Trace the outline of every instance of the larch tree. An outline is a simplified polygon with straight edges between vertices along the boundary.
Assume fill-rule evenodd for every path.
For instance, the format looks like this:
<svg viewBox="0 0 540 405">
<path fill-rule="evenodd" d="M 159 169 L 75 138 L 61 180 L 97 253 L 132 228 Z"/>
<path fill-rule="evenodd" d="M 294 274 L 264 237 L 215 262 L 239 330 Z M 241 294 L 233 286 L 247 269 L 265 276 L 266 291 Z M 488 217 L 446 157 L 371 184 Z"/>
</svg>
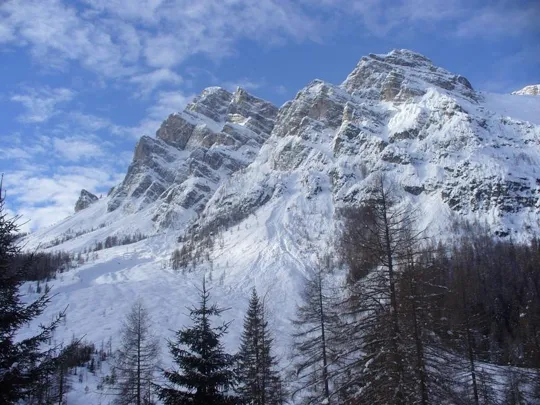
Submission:
<svg viewBox="0 0 540 405">
<path fill-rule="evenodd" d="M 237 369 L 236 369 L 238 385 L 236 389 L 242 403 L 253 405 L 278 405 L 284 402 L 281 379 L 276 358 L 272 354 L 272 348 L 273 342 L 265 315 L 264 303 L 260 299 L 255 289 L 253 289 L 247 312 L 245 316 L 240 348 L 237 358 Z"/>
<path fill-rule="evenodd" d="M 293 399 L 298 396 L 304 404 L 328 404 L 336 402 L 330 399 L 335 393 L 334 374 L 336 369 L 337 353 L 337 332 L 339 324 L 339 317 L 336 310 L 338 301 L 335 291 L 329 286 L 327 276 L 330 269 L 329 258 L 320 259 L 316 269 L 306 280 L 302 294 L 302 302 L 297 308 L 296 317 L 293 321 L 294 330 L 293 337 L 293 363 L 294 373 L 292 377 L 295 381 L 296 388 L 292 391 Z"/>
<path fill-rule="evenodd" d="M 224 310 L 216 305 L 209 302 L 210 295 L 203 278 L 199 306 L 190 309 L 190 317 L 193 322 L 193 326 L 183 328 L 176 332 L 176 338 L 168 343 L 171 354 L 178 368 L 174 369 L 164 370 L 164 376 L 168 383 L 164 386 L 157 386 L 159 398 L 167 405 L 232 405 L 238 403 L 238 399 L 233 392 L 235 375 L 234 371 L 235 357 L 226 353 L 221 340 L 227 332 L 229 323 L 225 323 L 218 326 L 212 326 L 211 321 L 212 317 L 220 316 Z"/>
<path fill-rule="evenodd" d="M 341 373 L 340 388 L 348 404 L 363 401 L 372 404 L 393 404 L 398 405 L 422 403 L 416 373 L 408 365 L 416 362 L 407 340 L 407 334 L 403 329 L 403 310 L 397 289 L 400 273 L 419 251 L 422 234 L 415 230 L 415 211 L 400 203 L 395 189 L 380 175 L 376 180 L 368 199 L 346 213 L 345 225 L 342 237 L 342 256 L 349 269 L 349 290 L 344 302 L 343 317 L 346 321 L 342 334 L 344 351 L 342 358 L 346 364 Z"/>
<path fill-rule="evenodd" d="M 121 344 L 115 355 L 116 384 L 117 396 L 113 402 L 118 405 L 148 405 L 152 403 L 152 385 L 155 375 L 159 354 L 159 339 L 152 334 L 150 317 L 140 298 L 133 305 L 124 322 L 121 334 Z"/>
<path fill-rule="evenodd" d="M 30 271 L 32 264 L 31 258 L 22 265 L 14 268 L 10 265 L 13 258 L 21 252 L 20 248 L 15 241 L 19 228 L 17 224 L 17 218 L 10 217 L 5 206 L 5 198 L 0 179 L 0 404 L 14 404 L 31 395 L 37 389 L 37 382 L 45 380 L 47 375 L 51 375 L 55 371 L 56 359 L 53 349 L 43 349 L 43 345 L 49 341 L 59 323 L 64 316 L 63 312 L 47 325 L 40 325 L 35 335 L 24 339 L 18 339 L 17 335 L 23 326 L 27 325 L 37 317 L 42 314 L 49 303 L 51 298 L 47 290 L 35 300 L 28 303 L 24 302 L 20 289 L 26 274 Z"/>
</svg>

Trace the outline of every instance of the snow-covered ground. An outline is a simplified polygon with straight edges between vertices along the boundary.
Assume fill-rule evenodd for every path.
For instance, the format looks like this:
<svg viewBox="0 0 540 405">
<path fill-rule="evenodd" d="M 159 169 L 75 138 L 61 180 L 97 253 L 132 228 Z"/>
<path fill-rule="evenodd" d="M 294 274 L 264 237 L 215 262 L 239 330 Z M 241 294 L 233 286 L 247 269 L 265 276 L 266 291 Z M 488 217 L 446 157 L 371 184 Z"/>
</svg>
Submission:
<svg viewBox="0 0 540 405">
<path fill-rule="evenodd" d="M 250 291 L 254 286 L 264 298 L 282 366 L 288 366 L 290 326 L 304 278 L 322 254 L 332 252 L 339 224 L 337 210 L 362 196 L 374 170 L 385 171 L 392 180 L 411 191 L 403 192 L 403 201 L 421 208 L 421 225 L 433 235 L 444 237 L 455 219 L 479 220 L 496 230 L 509 229 L 516 240 L 529 237 L 540 229 L 538 192 L 540 168 L 540 97 L 480 93 L 477 98 L 469 98 L 467 89 L 455 94 L 422 81 L 431 70 L 423 67 L 415 77 L 414 86 L 428 86 L 423 94 L 406 101 L 374 101 L 361 94 L 350 94 L 342 87 L 314 81 L 281 109 L 271 136 L 257 153 L 252 164 L 234 173 L 222 174 L 200 216 L 191 209 L 185 211 L 171 229 L 158 225 L 152 219 L 160 207 L 127 199 L 120 208 L 109 212 L 107 206 L 113 197 L 105 197 L 81 211 L 51 227 L 39 230 L 24 240 L 26 249 L 61 250 L 76 253 L 91 249 L 108 236 L 122 236 L 140 233 L 148 237 L 138 242 L 90 253 L 88 262 L 59 276 L 49 284 L 55 297 L 43 317 L 21 332 L 22 337 L 31 335 L 38 324 L 67 308 L 67 319 L 56 332 L 55 341 L 68 343 L 73 336 L 83 336 L 97 346 L 110 339 L 116 347 L 123 318 L 137 298 L 141 298 L 150 313 L 156 334 L 161 337 L 163 365 L 171 364 L 165 342 L 177 330 L 189 322 L 187 307 L 198 303 L 198 288 L 205 276 L 210 287 L 212 300 L 228 310 L 223 315 L 223 321 L 233 321 L 225 342 L 228 351 L 236 351 Z M 244 216 L 224 229 L 213 229 L 213 247 L 201 253 L 204 259 L 194 270 L 175 272 L 169 264 L 171 252 L 180 245 L 177 240 L 189 226 L 202 228 L 227 219 L 239 212 Z M 92 377 L 82 387 L 77 384 L 67 403 L 74 405 L 93 403 L 84 391 L 87 384 L 92 393 L 98 380 Z M 223 127 L 202 117 L 193 122 L 218 131 Z M 437 74 L 451 78 L 450 74 L 439 69 Z M 173 170 L 175 165 L 169 162 L 165 170 Z M 52 247 L 57 239 L 66 240 Z M 450 202 L 459 204 L 449 209 Z"/>
</svg>

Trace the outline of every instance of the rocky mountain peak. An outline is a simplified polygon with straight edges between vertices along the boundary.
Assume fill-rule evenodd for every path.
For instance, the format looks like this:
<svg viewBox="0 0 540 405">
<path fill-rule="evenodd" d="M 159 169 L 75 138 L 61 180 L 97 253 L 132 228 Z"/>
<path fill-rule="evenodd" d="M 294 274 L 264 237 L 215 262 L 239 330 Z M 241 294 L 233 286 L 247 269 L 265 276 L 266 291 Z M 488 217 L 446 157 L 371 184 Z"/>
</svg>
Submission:
<svg viewBox="0 0 540 405">
<path fill-rule="evenodd" d="M 78 212 L 86 208 L 98 200 L 97 196 L 82 188 L 79 198 L 76 203 L 74 208 L 75 212 Z"/>
<path fill-rule="evenodd" d="M 233 93 L 219 87 L 209 87 L 192 100 L 182 112 L 172 114 L 165 120 L 157 131 L 155 138 L 144 136 L 140 139 L 135 149 L 133 160 L 123 181 L 114 191 L 108 204 L 108 212 L 114 211 L 122 206 L 131 212 L 141 210 L 155 202 L 152 220 L 160 226 L 165 227 L 177 226 L 176 219 L 181 218 L 187 219 L 201 211 L 215 189 L 234 172 L 247 166 L 254 158 L 263 144 L 269 137 L 274 125 L 278 109 L 270 103 L 258 98 L 239 88 Z"/>
<path fill-rule="evenodd" d="M 404 49 L 396 49 L 386 54 L 370 54 L 362 58 L 356 67 L 341 85 L 348 92 L 356 96 L 379 101 L 395 101 L 400 102 L 409 100 L 414 97 L 424 95 L 430 87 L 437 87 L 443 91 L 455 93 L 463 97 L 474 100 L 478 98 L 470 83 L 465 77 L 453 74 L 440 67 L 435 66 L 430 59 L 418 53 Z"/>
<path fill-rule="evenodd" d="M 535 84 L 537 85 L 529 85 L 519 90 L 513 92 L 510 94 L 517 95 L 525 95 L 540 96 L 540 84 Z"/>
</svg>

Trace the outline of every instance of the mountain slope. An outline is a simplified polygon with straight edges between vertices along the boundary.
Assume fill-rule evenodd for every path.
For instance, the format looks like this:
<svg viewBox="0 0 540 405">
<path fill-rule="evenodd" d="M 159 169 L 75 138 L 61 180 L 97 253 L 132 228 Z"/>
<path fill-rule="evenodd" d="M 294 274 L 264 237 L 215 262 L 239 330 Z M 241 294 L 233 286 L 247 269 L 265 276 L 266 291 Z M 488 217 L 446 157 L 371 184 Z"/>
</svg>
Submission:
<svg viewBox="0 0 540 405">
<path fill-rule="evenodd" d="M 268 294 L 268 305 L 283 358 L 287 352 L 289 322 L 304 278 L 322 252 L 331 250 L 339 227 L 339 211 L 367 197 L 375 174 L 382 172 L 397 185 L 403 202 L 420 208 L 423 224 L 435 236 L 446 235 L 454 222 L 465 219 L 485 222 L 494 234 L 519 240 L 539 234 L 540 226 L 540 98 L 487 94 L 475 91 L 466 79 L 433 65 L 428 58 L 408 50 L 395 50 L 386 55 L 365 56 L 340 86 L 315 80 L 279 109 L 238 89 L 234 94 L 218 88 L 207 89 L 183 112 L 169 116 L 158 131 L 156 138 L 142 137 L 138 144 L 125 180 L 108 195 L 51 228 L 40 230 L 26 238 L 27 246 L 80 252 L 113 235 L 144 234 L 145 240 L 99 251 L 97 257 L 53 282 L 53 291 L 58 293 L 51 306 L 52 313 L 70 304 L 67 324 L 59 333 L 58 339 L 84 334 L 97 343 L 117 334 L 121 318 L 137 295 L 145 299 L 159 331 L 167 336 L 186 321 L 182 308 L 196 299 L 195 287 L 205 273 L 220 304 L 231 307 L 226 319 L 236 319 L 227 345 L 235 348 L 249 289 L 255 284 L 262 296 Z M 177 273 L 168 265 L 172 249 L 183 247 L 194 255 L 185 271 Z"/>
<path fill-rule="evenodd" d="M 526 86 L 523 88 L 519 90 L 512 92 L 512 94 L 517 95 L 527 95 L 536 96 L 540 95 L 540 84 L 536 84 L 538 85 L 532 85 Z"/>
</svg>

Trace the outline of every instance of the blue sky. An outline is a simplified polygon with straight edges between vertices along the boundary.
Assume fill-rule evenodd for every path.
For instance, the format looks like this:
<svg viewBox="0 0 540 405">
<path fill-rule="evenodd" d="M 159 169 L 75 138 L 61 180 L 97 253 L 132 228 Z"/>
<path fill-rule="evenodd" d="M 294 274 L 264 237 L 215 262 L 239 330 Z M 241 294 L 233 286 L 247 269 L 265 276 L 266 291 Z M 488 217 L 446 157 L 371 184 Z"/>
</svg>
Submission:
<svg viewBox="0 0 540 405">
<path fill-rule="evenodd" d="M 337 83 L 342 82 L 362 56 L 371 53 L 386 53 L 394 48 L 408 48 L 422 53 L 444 68 L 467 77 L 476 89 L 495 92 L 509 92 L 529 84 L 540 83 L 540 1 L 442 0 L 318 0 L 5 0 L 0 2 L 0 163 L 9 208 L 26 219 L 25 229 L 47 226 L 70 214 L 82 187 L 100 195 L 121 180 L 129 164 L 136 141 L 141 135 L 153 135 L 166 115 L 179 110 L 205 87 L 219 85 L 231 89 L 240 86 L 252 93 L 280 105 L 313 79 L 318 78 Z"/>
</svg>

